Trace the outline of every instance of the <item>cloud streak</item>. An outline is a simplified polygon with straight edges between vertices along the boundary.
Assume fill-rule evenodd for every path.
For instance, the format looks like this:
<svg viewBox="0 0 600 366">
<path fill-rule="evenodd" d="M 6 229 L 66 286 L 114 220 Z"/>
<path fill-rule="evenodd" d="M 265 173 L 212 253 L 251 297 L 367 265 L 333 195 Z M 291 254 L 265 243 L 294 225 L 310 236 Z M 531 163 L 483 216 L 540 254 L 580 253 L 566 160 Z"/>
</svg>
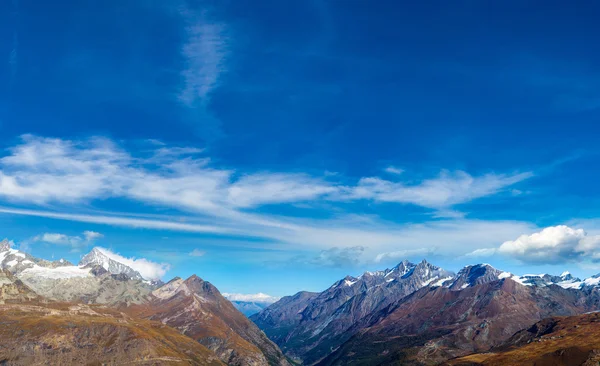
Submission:
<svg viewBox="0 0 600 366">
<path fill-rule="evenodd" d="M 465 172 L 442 172 L 439 176 L 418 182 L 389 181 L 378 177 L 361 178 L 354 184 L 341 176 L 315 177 L 305 173 L 267 172 L 248 173 L 215 167 L 202 149 L 191 147 L 176 147 L 154 143 L 148 149 L 132 152 L 110 140 L 98 137 L 79 141 L 24 135 L 20 143 L 8 149 L 6 155 L 0 158 L 0 199 L 12 203 L 12 207 L 0 207 L 0 213 L 21 215 L 134 228 L 267 238 L 272 245 L 291 245 L 317 249 L 365 247 L 364 257 L 413 249 L 415 245 L 430 245 L 446 250 L 440 241 L 455 243 L 460 239 L 473 251 L 471 237 L 492 246 L 498 243 L 485 239 L 497 234 L 493 240 L 507 240 L 531 228 L 526 224 L 511 222 L 486 222 L 465 219 L 459 214 L 426 224 L 395 224 L 357 215 L 337 214 L 327 219 L 279 216 L 263 213 L 262 206 L 322 202 L 335 205 L 361 201 L 385 202 L 426 207 L 435 213 L 454 212 L 452 206 L 496 194 L 529 177 L 532 173 L 472 175 Z M 149 207 L 173 209 L 178 215 L 144 215 L 100 213 L 89 210 L 107 199 L 126 200 L 133 208 L 135 203 L 142 204 L 145 210 Z M 33 204 L 35 208 L 13 207 Z"/>
</svg>

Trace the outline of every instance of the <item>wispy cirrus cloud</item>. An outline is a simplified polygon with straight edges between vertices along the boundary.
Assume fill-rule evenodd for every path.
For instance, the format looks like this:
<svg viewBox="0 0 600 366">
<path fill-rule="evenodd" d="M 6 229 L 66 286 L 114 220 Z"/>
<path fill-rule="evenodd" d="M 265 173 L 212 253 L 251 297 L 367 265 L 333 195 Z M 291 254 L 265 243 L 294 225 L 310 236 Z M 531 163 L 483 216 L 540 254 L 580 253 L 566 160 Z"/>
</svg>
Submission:
<svg viewBox="0 0 600 366">
<path fill-rule="evenodd" d="M 486 242 L 482 237 L 495 235 L 502 228 L 507 228 L 500 237 L 508 240 L 507 234 L 522 232 L 524 224 L 509 222 L 481 222 L 465 219 L 459 215 L 436 222 L 421 225 L 392 223 L 341 213 L 332 218 L 320 220 L 301 217 L 271 215 L 260 211 L 261 206 L 323 201 L 333 204 L 366 200 L 421 206 L 436 212 L 451 212 L 454 205 L 495 194 L 529 177 L 532 173 L 472 175 L 465 172 L 442 172 L 439 176 L 418 182 L 389 181 L 378 177 L 362 178 L 355 184 L 340 176 L 315 177 L 305 173 L 268 172 L 246 173 L 216 167 L 201 149 L 152 143 L 150 148 L 139 151 L 131 151 L 109 139 L 98 138 L 71 140 L 24 135 L 20 143 L 9 148 L 6 155 L 0 158 L 0 199 L 18 205 L 32 205 L 36 208 L 0 207 L 1 213 L 35 216 L 97 224 L 199 233 L 209 233 L 267 238 L 274 242 L 320 249 L 365 247 L 364 256 L 408 250 L 417 243 L 437 244 L 440 240 L 456 242 L 460 239 L 473 251 L 470 239 L 464 239 L 468 230 L 474 231 L 479 244 Z M 174 209 L 182 216 L 155 216 L 92 212 L 89 207 L 114 198 L 153 207 Z M 59 211 L 48 208 L 56 206 L 69 208 Z"/>
<path fill-rule="evenodd" d="M 475 177 L 463 171 L 442 171 L 438 177 L 425 180 L 415 185 L 410 185 L 400 182 L 395 182 L 376 177 L 362 178 L 355 187 L 350 190 L 349 197 L 355 199 L 371 199 L 375 201 L 411 204 L 434 209 L 445 209 L 458 204 L 469 202 L 476 199 L 496 194 L 505 188 L 532 177 L 533 173 L 529 172 L 510 174 L 491 174 Z"/>
<path fill-rule="evenodd" d="M 182 6 L 179 11 L 186 24 L 186 39 L 181 49 L 181 55 L 185 65 L 181 73 L 182 83 L 178 95 L 178 99 L 183 105 L 191 110 L 189 121 L 196 125 L 206 140 L 210 140 L 219 137 L 222 133 L 218 119 L 209 110 L 209 105 L 212 92 L 219 85 L 221 76 L 226 70 L 226 60 L 229 54 L 229 38 L 226 25 L 213 19 L 207 10 L 197 11 L 188 6 Z"/>
</svg>

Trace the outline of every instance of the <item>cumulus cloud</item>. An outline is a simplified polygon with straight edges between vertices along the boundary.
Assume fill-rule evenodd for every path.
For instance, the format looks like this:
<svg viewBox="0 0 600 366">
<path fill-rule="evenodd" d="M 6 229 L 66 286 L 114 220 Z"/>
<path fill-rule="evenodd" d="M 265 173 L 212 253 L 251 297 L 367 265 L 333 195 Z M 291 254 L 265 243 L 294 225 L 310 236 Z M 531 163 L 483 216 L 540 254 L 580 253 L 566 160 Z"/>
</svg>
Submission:
<svg viewBox="0 0 600 366">
<path fill-rule="evenodd" d="M 144 258 L 138 258 L 132 257 L 128 258 L 113 252 L 108 249 L 100 247 L 95 247 L 105 255 L 110 258 L 125 265 L 126 265 L 140 273 L 144 278 L 154 280 L 158 279 L 164 276 L 171 266 L 166 263 L 157 263 Z"/>
<path fill-rule="evenodd" d="M 91 231 L 84 231 L 82 236 L 71 236 L 66 234 L 58 233 L 46 233 L 40 234 L 32 238 L 30 242 L 44 242 L 52 244 L 59 245 L 70 246 L 74 250 L 78 250 L 92 243 L 98 239 L 103 237 L 103 235 L 97 232 Z"/>
<path fill-rule="evenodd" d="M 206 253 L 206 252 L 199 249 L 193 249 L 189 254 L 189 256 L 196 257 L 201 257 L 205 255 Z"/>
<path fill-rule="evenodd" d="M 250 294 L 228 293 L 223 293 L 222 295 L 229 300 L 233 301 L 253 302 L 270 304 L 276 302 L 281 298 L 272 296 L 262 293 Z"/>
<path fill-rule="evenodd" d="M 515 240 L 505 242 L 498 248 L 498 252 L 516 259 L 523 262 L 538 264 L 555 264 L 562 263 L 566 261 L 600 261 L 600 235 L 592 236 L 588 235 L 583 229 L 575 229 L 561 224 L 560 226 L 548 227 L 539 232 L 534 233 L 530 235 L 521 235 Z"/>
</svg>

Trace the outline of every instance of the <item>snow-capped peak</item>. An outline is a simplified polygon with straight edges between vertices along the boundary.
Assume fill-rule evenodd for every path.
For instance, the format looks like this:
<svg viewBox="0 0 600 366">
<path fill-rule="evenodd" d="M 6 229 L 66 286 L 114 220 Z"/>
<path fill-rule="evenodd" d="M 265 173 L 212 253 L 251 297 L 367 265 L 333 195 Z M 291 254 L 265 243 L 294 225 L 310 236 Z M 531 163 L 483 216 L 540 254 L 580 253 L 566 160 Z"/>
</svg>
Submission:
<svg viewBox="0 0 600 366">
<path fill-rule="evenodd" d="M 92 251 L 83 257 L 79 263 L 80 266 L 93 265 L 98 265 L 102 267 L 111 274 L 124 274 L 133 279 L 140 280 L 144 279 L 141 274 L 130 267 L 116 260 L 106 251 L 96 246 Z"/>
<path fill-rule="evenodd" d="M 8 251 L 10 249 L 11 243 L 8 239 L 3 239 L 5 240 L 0 241 L 0 251 Z"/>
</svg>

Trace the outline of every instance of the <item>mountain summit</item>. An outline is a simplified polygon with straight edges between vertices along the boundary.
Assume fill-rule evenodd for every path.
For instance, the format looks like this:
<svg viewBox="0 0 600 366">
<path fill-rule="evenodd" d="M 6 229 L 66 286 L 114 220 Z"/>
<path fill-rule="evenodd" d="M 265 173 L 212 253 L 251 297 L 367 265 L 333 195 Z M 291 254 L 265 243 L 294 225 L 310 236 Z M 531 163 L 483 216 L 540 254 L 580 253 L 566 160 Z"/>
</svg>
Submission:
<svg viewBox="0 0 600 366">
<path fill-rule="evenodd" d="M 79 262 L 79 266 L 98 265 L 102 267 L 111 274 L 122 274 L 127 275 L 130 279 L 139 280 L 145 280 L 140 273 L 132 268 L 114 259 L 112 255 L 108 252 L 96 246 L 92 251 L 83 257 Z"/>
</svg>

